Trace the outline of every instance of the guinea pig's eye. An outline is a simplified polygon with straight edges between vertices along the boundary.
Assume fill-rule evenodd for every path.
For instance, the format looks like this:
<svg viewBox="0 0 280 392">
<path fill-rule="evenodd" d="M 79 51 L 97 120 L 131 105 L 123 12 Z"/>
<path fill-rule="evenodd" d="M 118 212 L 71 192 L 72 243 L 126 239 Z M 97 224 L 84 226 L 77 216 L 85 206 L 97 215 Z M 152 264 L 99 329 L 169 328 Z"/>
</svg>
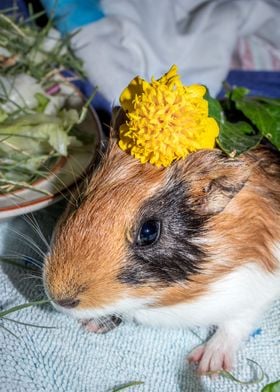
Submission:
<svg viewBox="0 0 280 392">
<path fill-rule="evenodd" d="M 141 226 L 138 232 L 136 241 L 136 245 L 141 246 L 145 246 L 150 245 L 154 243 L 159 239 L 160 235 L 161 224 L 160 221 L 154 220 L 146 220 Z"/>
</svg>

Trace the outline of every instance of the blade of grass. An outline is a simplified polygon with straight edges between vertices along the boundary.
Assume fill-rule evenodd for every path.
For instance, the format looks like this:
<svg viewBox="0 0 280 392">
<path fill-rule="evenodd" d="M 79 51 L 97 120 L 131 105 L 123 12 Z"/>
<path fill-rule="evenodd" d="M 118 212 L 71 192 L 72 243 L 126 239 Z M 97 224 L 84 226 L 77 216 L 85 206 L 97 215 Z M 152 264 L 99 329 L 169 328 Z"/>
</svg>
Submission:
<svg viewBox="0 0 280 392">
<path fill-rule="evenodd" d="M 11 313 L 16 312 L 23 309 L 33 306 L 40 305 L 48 303 L 50 303 L 50 300 L 38 300 L 40 301 L 35 301 L 19 305 L 13 307 L 9 309 L 5 310 L 1 312 L 0 313 L 0 318 L 2 318 Z"/>
<path fill-rule="evenodd" d="M 204 373 L 202 374 L 205 375 L 220 375 L 233 381 L 239 383 L 237 384 L 246 385 L 251 385 L 260 383 L 264 379 L 265 375 L 264 371 L 258 363 L 252 360 L 247 358 L 247 361 L 250 362 L 256 366 L 261 372 L 260 376 L 257 378 L 252 380 L 246 381 L 244 381 L 240 380 L 233 375 L 233 374 L 228 371 L 224 370 L 221 370 L 216 372 L 212 371 Z"/>
<path fill-rule="evenodd" d="M 85 104 L 83 106 L 77 124 L 79 124 L 83 122 L 87 114 L 88 110 L 89 107 L 91 102 L 95 96 L 97 92 L 97 88 L 95 88 L 93 92 L 87 100 Z"/>
<path fill-rule="evenodd" d="M 54 24 L 53 18 L 49 18 L 49 21 L 43 29 L 40 29 L 32 22 L 44 14 L 44 11 L 37 13 L 32 13 L 28 19 L 23 21 L 17 21 L 9 16 L 0 17 L 0 34 L 2 46 L 9 50 L 12 55 L 17 53 L 17 63 L 13 66 L 5 68 L 1 73 L 8 75 L 13 75 L 24 72 L 27 72 L 40 81 L 49 71 L 55 68 L 60 69 L 72 69 L 80 77 L 85 77 L 85 73 L 83 69 L 81 60 L 75 57 L 75 54 L 71 51 L 70 41 L 73 34 L 63 37 L 57 38 L 57 43 L 49 53 L 44 50 L 44 43 L 45 39 L 53 39 L 48 35 Z M 37 52 L 42 53 L 46 60 L 38 64 L 34 63 L 33 59 Z M 19 35 L 24 35 L 23 39 L 19 39 Z"/>
<path fill-rule="evenodd" d="M 7 328 L 0 324 L 0 328 L 4 329 L 4 330 L 12 335 L 16 338 L 18 339 L 20 338 Z"/>
<path fill-rule="evenodd" d="M 121 385 L 117 387 L 113 388 L 112 392 L 118 392 L 130 387 L 133 386 L 144 384 L 144 382 L 140 381 L 134 381 L 124 384 Z"/>
<path fill-rule="evenodd" d="M 54 195 L 50 192 L 42 189 L 40 189 L 34 186 L 28 184 L 24 182 L 18 182 L 10 180 L 4 179 L 0 179 L 0 184 L 7 185 L 13 185 L 19 188 L 26 188 L 48 196 L 52 196 Z"/>
<path fill-rule="evenodd" d="M 28 323 L 23 322 L 12 319 L 6 317 L 2 317 L 2 319 L 10 322 L 14 322 L 14 323 L 30 327 L 40 328 L 49 329 L 57 329 L 57 327 L 51 326 L 44 326 Z"/>
<path fill-rule="evenodd" d="M 199 335 L 199 334 L 196 333 L 193 329 L 189 329 L 192 333 L 194 335 L 203 343 L 204 342 L 204 338 L 203 340 Z"/>
<path fill-rule="evenodd" d="M 8 14 L 14 11 L 18 11 L 18 7 L 16 6 L 11 6 L 13 7 L 8 7 L 4 9 L 1 10 L 1 13 L 6 14 Z"/>
<path fill-rule="evenodd" d="M 40 11 L 36 13 L 35 14 L 31 3 L 28 3 L 28 13 L 30 16 L 24 19 L 24 23 L 25 25 L 35 21 L 39 18 L 44 15 L 46 15 L 46 11 L 44 10 Z"/>
<path fill-rule="evenodd" d="M 19 28 L 17 24 L 16 24 L 11 20 L 12 19 L 8 17 L 3 14 L 0 13 L 0 19 L 1 19 L 6 22 L 6 24 L 11 26 L 18 34 L 19 35 L 24 38 L 26 38 L 25 32 L 24 34 L 23 31 Z"/>
</svg>

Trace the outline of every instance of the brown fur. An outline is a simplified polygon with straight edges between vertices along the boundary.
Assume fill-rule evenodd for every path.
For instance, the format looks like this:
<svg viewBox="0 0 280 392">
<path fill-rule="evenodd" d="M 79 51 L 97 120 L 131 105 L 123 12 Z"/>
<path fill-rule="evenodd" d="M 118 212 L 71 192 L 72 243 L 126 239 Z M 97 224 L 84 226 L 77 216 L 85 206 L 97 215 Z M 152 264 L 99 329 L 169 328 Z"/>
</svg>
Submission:
<svg viewBox="0 0 280 392">
<path fill-rule="evenodd" d="M 264 148 L 245 154 L 237 159 L 224 158 L 219 150 L 203 151 L 190 155 L 186 160 L 177 162 L 167 169 L 158 169 L 149 164 L 143 165 L 111 143 L 102 166 L 92 178 L 79 208 L 71 213 L 67 220 L 58 228 L 51 255 L 47 260 L 44 274 L 49 293 L 54 298 L 77 297 L 81 300 L 79 308 L 98 307 L 111 304 L 129 294 L 137 297 L 158 296 L 156 306 L 170 305 L 183 301 L 191 301 L 208 291 L 209 285 L 245 263 L 256 262 L 269 272 L 273 272 L 277 266 L 277 262 L 270 253 L 274 242 L 280 238 L 280 186 L 279 163 L 273 155 Z M 140 206 L 147 199 L 155 194 L 159 188 L 164 187 L 168 178 L 179 173 L 189 186 L 192 204 L 201 215 L 210 214 L 210 218 L 205 229 L 205 234 L 198 238 L 208 256 L 202 263 L 201 273 L 192 275 L 185 284 L 174 284 L 165 288 L 152 284 L 134 287 L 122 283 L 117 279 L 120 269 L 127 261 L 125 253 L 125 241 L 130 242 L 132 238 L 131 229 Z"/>
<path fill-rule="evenodd" d="M 171 305 L 179 302 L 193 300 L 206 292 L 210 285 L 238 267 L 247 263 L 256 262 L 270 273 L 279 268 L 279 263 L 273 256 L 271 252 L 273 246 L 280 237 L 280 165 L 266 149 L 259 149 L 243 155 L 240 159 L 241 165 L 236 161 L 237 174 L 230 171 L 230 175 L 234 174 L 238 181 L 245 181 L 244 186 L 220 214 L 214 216 L 207 225 L 208 234 L 204 241 L 206 250 L 210 257 L 205 261 L 202 273 L 192 277 L 191 282 L 187 284 L 185 290 L 177 286 L 167 288 L 160 301 L 155 305 L 159 306 Z M 228 178 L 229 174 L 225 164 L 224 173 L 211 164 L 212 175 Z M 193 196 L 203 197 L 202 190 L 204 186 L 195 181 Z M 209 178 L 202 177 L 201 182 L 209 182 Z M 191 159 L 199 157 L 194 154 Z M 214 200 L 215 207 L 218 200 Z M 204 159 L 203 152 L 200 157 Z M 197 168 L 200 162 L 196 162 Z M 224 197 L 220 195 L 220 201 Z M 208 202 L 207 208 L 211 208 Z"/>
<path fill-rule="evenodd" d="M 117 275 L 123 262 L 125 239 L 130 240 L 130 228 L 140 203 L 154 193 L 158 185 L 163 183 L 164 171 L 158 169 L 151 165 L 143 165 L 128 155 L 121 152 L 114 142 L 109 148 L 102 167 L 92 179 L 85 194 L 85 198 L 78 210 L 74 211 L 57 231 L 52 254 L 46 261 L 45 274 L 49 292 L 53 298 L 75 297 L 78 295 L 84 308 L 91 306 L 101 306 L 114 302 L 121 292 L 124 295 L 129 288 L 125 288 L 117 279 Z M 108 206 L 113 202 L 116 213 L 108 215 Z M 94 229 L 91 228 L 94 221 Z"/>
</svg>

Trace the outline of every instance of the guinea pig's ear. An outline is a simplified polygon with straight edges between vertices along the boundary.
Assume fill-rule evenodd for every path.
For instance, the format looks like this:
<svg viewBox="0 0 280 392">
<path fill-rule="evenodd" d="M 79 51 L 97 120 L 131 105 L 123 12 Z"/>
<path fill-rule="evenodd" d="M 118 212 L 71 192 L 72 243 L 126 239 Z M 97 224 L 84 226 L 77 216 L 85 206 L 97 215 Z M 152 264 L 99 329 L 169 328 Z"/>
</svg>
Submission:
<svg viewBox="0 0 280 392">
<path fill-rule="evenodd" d="M 231 171 L 228 173 L 216 173 L 215 177 L 209 179 L 207 183 L 204 187 L 205 196 L 204 197 L 204 202 L 201 206 L 204 211 L 202 212 L 209 214 L 215 214 L 220 212 L 225 209 L 228 203 L 241 191 L 245 184 L 248 178 L 245 174 L 239 171 L 235 173 Z"/>
<path fill-rule="evenodd" d="M 244 187 L 250 175 L 250 167 L 241 159 L 231 159 L 225 156 L 219 151 L 214 150 L 198 153 L 196 163 L 196 154 L 193 154 L 190 175 L 186 177 L 187 172 L 185 170 L 185 180 L 188 182 L 189 196 L 191 203 L 201 215 L 216 214 L 224 210 L 228 204 Z"/>
<path fill-rule="evenodd" d="M 120 126 L 126 122 L 127 118 L 125 111 L 119 106 L 117 106 L 113 108 L 112 115 L 111 127 L 110 132 L 110 136 L 113 138 L 117 138 L 118 140 L 119 134 L 119 130 Z"/>
</svg>

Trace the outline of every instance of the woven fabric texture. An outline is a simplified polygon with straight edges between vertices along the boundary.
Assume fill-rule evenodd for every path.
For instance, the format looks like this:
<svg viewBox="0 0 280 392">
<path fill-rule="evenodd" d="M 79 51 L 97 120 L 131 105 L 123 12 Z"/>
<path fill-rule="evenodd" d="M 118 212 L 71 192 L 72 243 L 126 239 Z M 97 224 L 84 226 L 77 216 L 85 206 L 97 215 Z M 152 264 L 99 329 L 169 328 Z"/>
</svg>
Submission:
<svg viewBox="0 0 280 392">
<path fill-rule="evenodd" d="M 57 312 L 47 305 L 29 308 L 10 315 L 10 317 L 19 321 L 46 326 L 56 327 L 56 329 L 44 329 L 24 326 L 8 321 L 0 321 L 0 325 L 10 329 L 19 338 L 16 338 L 4 329 L 0 328 L 0 392 L 108 392 L 118 385 L 134 380 L 143 381 L 143 385 L 132 387 L 128 391 L 151 392 L 197 392 L 206 391 L 233 392 L 238 391 L 259 392 L 268 381 L 275 381 L 280 375 L 280 300 L 270 308 L 259 322 L 257 332 L 243 344 L 236 360 L 235 375 L 244 380 L 255 378 L 254 371 L 249 365 L 246 358 L 250 358 L 260 364 L 267 376 L 261 384 L 243 386 L 222 377 L 215 379 L 197 376 L 194 370 L 186 361 L 186 356 L 200 341 L 196 334 L 205 340 L 210 332 L 199 327 L 193 331 L 186 329 L 149 328 L 131 323 L 125 323 L 105 335 L 98 335 L 87 332 L 75 321 Z M 0 305 L 3 310 L 28 301 L 41 299 L 44 295 L 41 280 L 30 277 L 30 272 L 3 263 L 0 268 Z M 19 254 L 36 258 L 36 252 L 31 250 L 27 240 L 22 234 L 31 238 L 43 249 L 43 244 L 32 227 L 29 218 L 24 217 L 0 224 L 1 234 L 2 254 Z M 48 236 L 62 206 L 58 205 L 34 214 L 36 219 L 42 228 L 44 235 Z"/>
</svg>

